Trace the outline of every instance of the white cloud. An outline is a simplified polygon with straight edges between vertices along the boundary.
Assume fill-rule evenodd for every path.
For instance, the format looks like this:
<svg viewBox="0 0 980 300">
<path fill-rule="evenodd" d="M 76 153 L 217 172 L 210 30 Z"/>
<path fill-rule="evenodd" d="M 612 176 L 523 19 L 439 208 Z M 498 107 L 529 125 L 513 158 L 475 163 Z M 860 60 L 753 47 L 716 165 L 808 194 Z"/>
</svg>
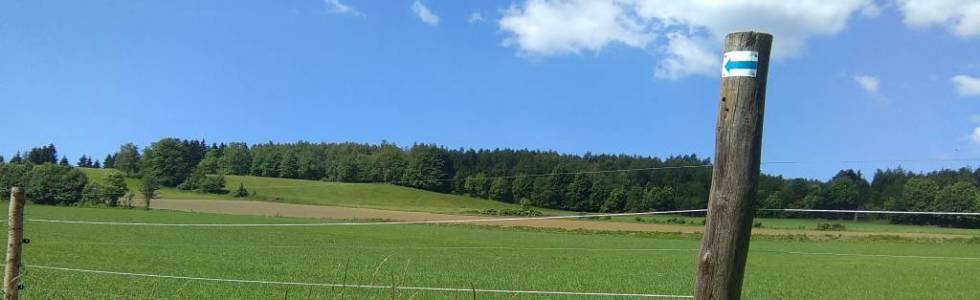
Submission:
<svg viewBox="0 0 980 300">
<path fill-rule="evenodd" d="M 662 55 L 656 71 L 657 78 L 676 78 L 698 74 L 711 75 L 719 69 L 721 48 L 724 36 L 728 32 L 748 30 L 765 31 L 774 34 L 773 56 L 778 59 L 794 56 L 803 51 L 807 39 L 816 36 L 831 36 L 844 30 L 851 16 L 859 13 L 872 14 L 878 9 L 871 0 L 761 0 L 755 1 L 677 0 L 526 0 L 520 5 L 511 5 L 499 23 L 500 28 L 512 35 L 504 40 L 504 45 L 514 47 L 523 53 L 549 55 L 597 51 L 610 44 L 620 44 L 647 50 L 656 37 L 666 37 L 665 44 L 654 48 L 654 53 Z"/>
<path fill-rule="evenodd" d="M 500 29 L 511 32 L 512 36 L 504 40 L 504 45 L 516 47 L 526 54 L 550 55 L 555 54 L 577 53 L 583 50 L 598 51 L 612 43 L 618 43 L 640 48 L 645 47 L 653 38 L 634 16 L 630 16 L 625 7 L 619 3 L 611 1 L 581 0 L 560 1 L 550 0 L 528 0 L 521 6 L 511 5 L 499 22 Z"/>
<path fill-rule="evenodd" d="M 647 19 L 664 25 L 668 27 L 685 28 L 693 32 L 702 34 L 720 45 L 725 34 L 729 32 L 751 30 L 768 32 L 774 34 L 774 45 L 773 56 L 778 58 L 794 56 L 802 51 L 806 40 L 812 36 L 837 34 L 844 29 L 850 16 L 867 6 L 871 0 L 837 0 L 833 1 L 791 0 L 725 1 L 701 0 L 678 1 L 666 0 L 639 0 L 636 5 L 638 14 Z"/>
<path fill-rule="evenodd" d="M 324 0 L 325 4 L 327 5 L 328 13 L 335 14 L 345 14 L 355 16 L 360 16 L 363 14 L 351 6 L 346 5 L 342 3 L 338 0 Z"/>
<path fill-rule="evenodd" d="M 975 127 L 971 135 L 969 136 L 969 140 L 974 144 L 980 146 L 980 127 Z"/>
<path fill-rule="evenodd" d="M 951 80 L 954 86 L 955 92 L 960 96 L 966 97 L 975 96 L 980 96 L 980 77 L 974 77 L 962 75 L 953 76 Z"/>
<path fill-rule="evenodd" d="M 872 95 L 878 95 L 879 91 L 879 80 L 877 77 L 868 75 L 857 75 L 853 77 L 855 81 L 863 90 Z"/>
<path fill-rule="evenodd" d="M 970 0 L 897 0 L 898 4 L 904 15 L 904 22 L 910 27 L 922 29 L 934 26 L 945 26 L 955 35 L 961 37 L 980 37 L 980 1 Z"/>
<path fill-rule="evenodd" d="M 677 79 L 691 75 L 712 75 L 717 74 L 719 67 L 719 60 L 718 55 L 708 50 L 705 44 L 712 44 L 705 40 L 694 37 L 690 37 L 681 33 L 675 32 L 667 34 L 668 41 L 664 51 L 668 56 L 661 60 L 655 70 L 655 77 L 665 79 Z"/>
<path fill-rule="evenodd" d="M 479 13 L 472 13 L 469 18 L 468 21 L 471 23 L 481 22 L 484 21 L 484 20 L 481 14 Z"/>
<path fill-rule="evenodd" d="M 414 13 L 418 16 L 421 21 L 427 24 L 434 26 L 438 25 L 439 21 L 439 16 L 434 14 L 425 6 L 419 1 L 415 1 L 411 8 Z"/>
</svg>

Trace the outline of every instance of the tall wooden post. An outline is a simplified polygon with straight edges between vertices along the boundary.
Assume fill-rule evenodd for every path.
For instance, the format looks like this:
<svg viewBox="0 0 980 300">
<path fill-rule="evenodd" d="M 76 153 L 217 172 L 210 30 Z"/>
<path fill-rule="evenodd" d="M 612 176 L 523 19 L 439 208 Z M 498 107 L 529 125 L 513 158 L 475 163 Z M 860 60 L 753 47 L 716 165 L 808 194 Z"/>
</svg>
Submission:
<svg viewBox="0 0 980 300">
<path fill-rule="evenodd" d="M 751 233 L 754 205 L 759 176 L 766 83 L 772 39 L 770 34 L 755 32 L 739 32 L 726 35 L 722 70 L 721 93 L 717 120 L 715 152 L 711 188 L 704 234 L 699 254 L 694 299 L 740 299 L 741 289 Z"/>
<path fill-rule="evenodd" d="M 9 226 L 3 288 L 4 296 L 4 300 L 15 300 L 19 299 L 18 278 L 20 274 L 21 255 L 21 251 L 23 240 L 23 222 L 24 192 L 21 187 L 12 187 L 9 208 L 9 218 L 8 222 Z"/>
</svg>

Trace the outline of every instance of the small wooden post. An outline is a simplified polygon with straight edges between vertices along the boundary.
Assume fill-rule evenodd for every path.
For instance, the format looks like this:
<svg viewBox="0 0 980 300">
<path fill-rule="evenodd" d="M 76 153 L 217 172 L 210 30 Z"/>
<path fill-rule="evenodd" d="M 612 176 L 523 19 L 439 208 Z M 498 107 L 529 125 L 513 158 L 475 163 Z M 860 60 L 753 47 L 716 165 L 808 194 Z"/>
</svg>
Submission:
<svg viewBox="0 0 980 300">
<path fill-rule="evenodd" d="M 8 222 L 9 226 L 3 288 L 4 296 L 4 300 L 15 300 L 19 299 L 18 278 L 20 274 L 21 255 L 21 251 L 23 240 L 23 224 L 24 192 L 21 187 L 12 187 L 9 208 L 9 217 Z"/>
<path fill-rule="evenodd" d="M 717 119 L 715 153 L 710 194 L 704 234 L 698 258 L 698 267 L 694 299 L 740 299 L 741 289 L 751 233 L 755 198 L 759 179 L 765 95 L 772 36 L 766 33 L 752 32 L 738 32 L 727 35 L 724 52 L 719 110 Z"/>
</svg>

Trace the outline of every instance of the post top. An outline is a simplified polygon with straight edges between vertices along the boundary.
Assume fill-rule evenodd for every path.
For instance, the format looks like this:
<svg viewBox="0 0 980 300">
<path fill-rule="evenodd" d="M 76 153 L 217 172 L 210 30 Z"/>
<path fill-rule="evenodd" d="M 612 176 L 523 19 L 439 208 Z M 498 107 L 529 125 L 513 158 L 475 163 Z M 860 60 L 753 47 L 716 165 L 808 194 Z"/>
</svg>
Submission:
<svg viewBox="0 0 980 300">
<path fill-rule="evenodd" d="M 725 36 L 728 37 L 735 35 L 762 35 L 770 37 L 772 37 L 772 34 L 766 32 L 756 31 L 738 31 L 734 32 L 730 32 Z"/>
</svg>

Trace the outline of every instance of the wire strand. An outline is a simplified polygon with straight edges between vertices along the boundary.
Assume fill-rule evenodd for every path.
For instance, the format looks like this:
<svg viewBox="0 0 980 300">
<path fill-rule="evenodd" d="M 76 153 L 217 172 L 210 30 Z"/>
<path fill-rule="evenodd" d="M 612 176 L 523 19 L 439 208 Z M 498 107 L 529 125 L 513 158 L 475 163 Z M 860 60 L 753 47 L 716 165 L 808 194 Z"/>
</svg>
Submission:
<svg viewBox="0 0 980 300">
<path fill-rule="evenodd" d="M 980 212 L 946 212 L 924 211 L 886 211 L 864 210 L 844 210 L 822 209 L 757 209 L 760 211 L 772 211 L 795 212 L 806 212 L 829 213 L 852 213 L 875 214 L 895 214 L 918 215 L 946 215 L 969 216 L 980 216 Z"/>
<path fill-rule="evenodd" d="M 448 224 L 505 222 L 593 218 L 674 214 L 699 213 L 706 212 L 709 209 L 692 209 L 688 210 L 659 211 L 620 213 L 588 214 L 534 217 L 496 218 L 437 220 L 409 221 L 363 222 L 331 222 L 309 223 L 158 223 L 70 220 L 49 219 L 37 218 L 28 219 L 29 222 L 69 224 L 129 226 L 170 227 L 309 227 L 397 225 Z M 820 213 L 877 214 L 932 215 L 980 216 L 980 212 L 942 212 L 920 211 L 885 211 L 863 210 L 835 210 L 813 209 L 772 209 L 764 208 L 757 211 L 808 212 Z"/>
<path fill-rule="evenodd" d="M 134 222 L 92 221 L 46 219 L 28 219 L 29 222 L 71 224 L 104 225 L 139 226 L 178 227 L 309 227 L 332 226 L 360 226 L 383 225 L 404 225 L 437 224 L 483 223 L 496 222 L 525 221 L 587 218 L 629 216 L 674 214 L 706 212 L 706 209 L 693 209 L 691 210 L 657 211 L 647 212 L 623 213 L 591 214 L 536 217 L 504 218 L 463 219 L 443 220 L 405 221 L 371 222 L 335 222 L 313 223 L 156 223 Z"/>
<path fill-rule="evenodd" d="M 523 177 L 533 178 L 540 177 L 572 175 L 604 174 L 611 173 L 639 172 L 640 171 L 666 170 L 681 169 L 710 168 L 714 165 L 708 164 L 701 165 L 672 166 L 662 167 L 635 168 L 591 171 L 565 172 L 530 174 L 499 176 L 490 176 L 480 177 L 479 179 L 485 180 L 498 179 L 513 179 Z M 447 182 L 465 180 L 465 178 L 446 178 L 444 179 L 427 179 L 409 180 L 389 181 L 386 183 L 400 184 L 398 183 L 427 182 Z"/>
<path fill-rule="evenodd" d="M 551 295 L 606 297 L 658 298 L 693 298 L 693 296 L 683 295 L 652 294 L 616 293 L 592 292 L 555 291 L 521 290 L 493 289 L 460 288 L 432 287 L 385 285 L 371 285 L 351 284 L 296 282 L 218 278 L 183 276 L 142 273 L 122 272 L 50 266 L 34 265 L 34 268 L 60 271 L 99 274 L 138 277 L 174 279 L 200 281 L 253 284 L 299 286 L 345 288 L 368 289 L 386 289 L 416 291 L 447 292 L 467 292 L 504 294 Z"/>
</svg>

